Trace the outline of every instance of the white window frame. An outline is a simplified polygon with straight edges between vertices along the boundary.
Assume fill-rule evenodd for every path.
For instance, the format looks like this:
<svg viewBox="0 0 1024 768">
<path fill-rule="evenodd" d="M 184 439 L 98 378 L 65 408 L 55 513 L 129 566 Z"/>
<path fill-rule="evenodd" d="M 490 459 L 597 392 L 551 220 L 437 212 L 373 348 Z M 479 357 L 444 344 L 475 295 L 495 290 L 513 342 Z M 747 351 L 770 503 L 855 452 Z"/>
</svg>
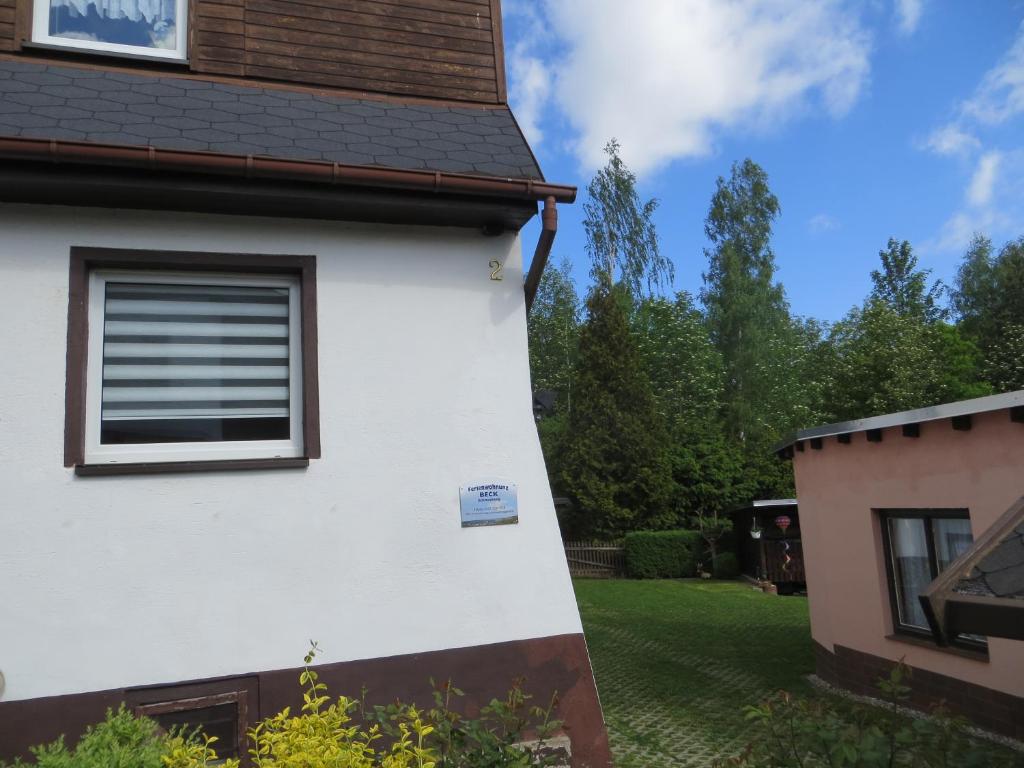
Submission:
<svg viewBox="0 0 1024 768">
<path fill-rule="evenodd" d="M 201 461 L 300 457 L 304 455 L 303 428 L 301 287 L 298 277 L 237 274 L 131 270 L 95 270 L 89 276 L 88 330 L 85 411 L 85 460 L 87 464 L 106 464 Z M 289 288 L 289 439 L 281 440 L 103 445 L 100 441 L 101 434 L 105 292 L 106 282 L 122 282 L 127 280 L 153 284 L 221 285 Z"/>
<path fill-rule="evenodd" d="M 183 61 L 187 60 L 188 0 L 176 0 L 176 21 L 175 48 L 171 49 L 156 48 L 68 38 L 49 34 L 50 0 L 33 0 L 32 41 L 36 43 L 113 54 L 121 54 Z"/>
</svg>

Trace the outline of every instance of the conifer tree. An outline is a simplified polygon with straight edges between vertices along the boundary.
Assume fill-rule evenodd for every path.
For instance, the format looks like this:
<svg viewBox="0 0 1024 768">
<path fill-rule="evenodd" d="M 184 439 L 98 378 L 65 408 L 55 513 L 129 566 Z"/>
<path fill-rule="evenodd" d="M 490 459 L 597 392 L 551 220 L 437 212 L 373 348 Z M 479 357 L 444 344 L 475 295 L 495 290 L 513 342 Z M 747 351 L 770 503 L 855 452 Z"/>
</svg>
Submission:
<svg viewBox="0 0 1024 768">
<path fill-rule="evenodd" d="M 679 518 L 673 506 L 673 482 L 666 426 L 660 415 L 630 327 L 628 311 L 647 280 L 648 289 L 671 276 L 671 264 L 661 255 L 652 218 L 656 201 L 641 203 L 635 187 L 636 179 L 618 156 L 618 145 L 612 140 L 606 149 L 610 160 L 589 184 L 584 222 L 595 283 L 588 294 L 586 319 L 579 336 L 573 405 L 555 464 L 560 468 L 556 485 L 576 501 L 574 516 L 562 521 L 564 535 L 614 538 L 634 529 L 670 527 Z"/>
<path fill-rule="evenodd" d="M 581 328 L 576 375 L 576 394 L 559 460 L 558 486 L 575 500 L 575 509 L 570 518 L 562 520 L 564 536 L 616 538 L 631 530 L 668 528 L 677 522 L 678 516 L 673 506 L 673 484 L 667 432 L 661 419 L 630 328 L 625 307 L 629 304 L 622 288 L 613 286 L 606 275 L 600 275 L 587 298 L 587 320 Z"/>
</svg>

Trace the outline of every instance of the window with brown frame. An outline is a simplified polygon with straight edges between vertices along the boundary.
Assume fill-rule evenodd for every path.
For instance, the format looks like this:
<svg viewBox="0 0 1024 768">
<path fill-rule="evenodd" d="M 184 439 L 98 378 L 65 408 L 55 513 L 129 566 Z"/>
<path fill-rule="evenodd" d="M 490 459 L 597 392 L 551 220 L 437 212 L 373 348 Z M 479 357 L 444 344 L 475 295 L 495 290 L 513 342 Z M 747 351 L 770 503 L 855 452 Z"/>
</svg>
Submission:
<svg viewBox="0 0 1024 768">
<path fill-rule="evenodd" d="M 143 704 L 134 707 L 135 714 L 153 719 L 164 732 L 189 734 L 198 730 L 205 736 L 217 739 L 212 746 L 216 752 L 219 763 L 228 759 L 239 759 L 245 756 L 247 717 L 247 699 L 245 690 L 186 699 Z"/>
<path fill-rule="evenodd" d="M 199 469 L 303 466 L 319 455 L 315 257 L 165 252 L 75 248 L 71 249 L 66 410 L 65 463 L 81 474 Z"/>
<path fill-rule="evenodd" d="M 901 509 L 879 511 L 894 629 L 896 633 L 932 640 L 932 633 L 919 599 L 920 595 L 934 579 L 971 546 L 973 541 L 968 511 L 963 509 Z M 975 650 L 986 649 L 985 637 L 963 635 L 957 638 L 956 645 Z"/>
</svg>

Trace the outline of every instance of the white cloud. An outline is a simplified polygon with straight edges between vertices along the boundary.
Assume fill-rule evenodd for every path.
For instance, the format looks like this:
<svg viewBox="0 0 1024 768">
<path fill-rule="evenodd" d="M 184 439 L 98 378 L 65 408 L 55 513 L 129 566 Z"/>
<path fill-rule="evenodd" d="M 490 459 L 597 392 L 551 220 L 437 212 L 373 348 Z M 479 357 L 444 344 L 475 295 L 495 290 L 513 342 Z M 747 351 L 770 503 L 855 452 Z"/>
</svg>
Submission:
<svg viewBox="0 0 1024 768">
<path fill-rule="evenodd" d="M 986 73 L 973 96 L 962 105 L 962 114 L 988 125 L 1000 124 L 1011 118 L 1024 112 L 1024 25 L 1022 23 L 1014 43 L 997 65 Z"/>
<path fill-rule="evenodd" d="M 988 206 L 991 202 L 1002 156 L 998 151 L 990 151 L 981 156 L 967 190 L 966 199 L 971 206 L 977 207 Z"/>
<path fill-rule="evenodd" d="M 795 116 L 815 108 L 837 118 L 849 111 L 860 95 L 869 74 L 869 39 L 858 18 L 836 0 L 641 0 L 546 0 L 541 7 L 547 25 L 558 37 L 549 44 L 513 50 L 511 72 L 527 71 L 530 57 L 543 59 L 545 71 L 554 75 L 550 101 L 574 130 L 570 148 L 588 171 L 604 163 L 603 147 L 612 136 L 619 140 L 624 159 L 638 174 L 658 168 L 674 159 L 703 156 L 713 151 L 716 135 L 723 128 L 759 132 L 771 130 Z M 520 112 L 519 98 L 527 100 L 542 93 L 538 88 L 526 95 L 514 94 Z"/>
<path fill-rule="evenodd" d="M 824 213 L 819 213 L 808 220 L 808 228 L 813 233 L 821 233 L 834 230 L 839 227 L 839 221 L 832 216 Z"/>
<path fill-rule="evenodd" d="M 542 126 L 545 121 L 544 109 L 550 98 L 552 73 L 543 59 L 533 53 L 534 48 L 549 36 L 539 12 L 537 5 L 529 0 L 505 0 L 503 13 L 507 21 L 514 22 L 522 27 L 522 32 L 507 56 L 509 88 L 514 101 L 516 117 L 530 144 L 535 147 L 543 141 L 544 135 Z"/>
<path fill-rule="evenodd" d="M 1024 172 L 1024 148 L 1020 145 L 982 151 L 986 130 L 1024 116 L 1024 25 L 1022 23 L 1012 44 L 993 68 L 986 72 L 970 97 L 958 106 L 955 119 L 931 134 L 919 147 L 941 155 L 958 156 L 962 162 L 978 154 L 965 189 L 963 205 L 951 214 L 937 235 L 925 247 L 940 250 L 963 250 L 974 233 L 982 231 L 994 237 L 1016 237 L 1024 226 L 1024 184 L 1020 181 Z"/>
<path fill-rule="evenodd" d="M 524 55 L 514 55 L 510 61 L 510 78 L 512 86 L 517 95 L 515 115 L 529 143 L 535 146 L 540 144 L 544 137 L 542 127 L 544 106 L 550 95 L 551 72 L 540 58 Z"/>
<path fill-rule="evenodd" d="M 926 253 L 933 250 L 944 251 L 964 251 L 976 232 L 991 232 L 992 227 L 996 224 L 996 214 L 990 210 L 981 211 L 959 211 L 949 218 L 944 224 L 936 238 L 923 244 L 921 250 Z"/>
<path fill-rule="evenodd" d="M 1018 237 L 1024 228 L 1024 149 L 1009 151 L 989 151 L 979 157 L 965 191 L 963 205 L 951 214 L 935 237 L 922 245 L 924 250 L 961 251 L 966 248 L 975 233 L 982 232 L 997 240 Z"/>
<path fill-rule="evenodd" d="M 923 0 L 895 0 L 895 13 L 897 25 L 900 32 L 905 35 L 910 35 L 914 33 L 920 21 L 924 4 Z"/>
<path fill-rule="evenodd" d="M 918 144 L 919 148 L 927 150 L 939 155 L 949 156 L 958 155 L 965 155 L 981 146 L 980 141 L 973 135 L 954 123 L 950 123 L 937 129 L 926 139 Z"/>
</svg>

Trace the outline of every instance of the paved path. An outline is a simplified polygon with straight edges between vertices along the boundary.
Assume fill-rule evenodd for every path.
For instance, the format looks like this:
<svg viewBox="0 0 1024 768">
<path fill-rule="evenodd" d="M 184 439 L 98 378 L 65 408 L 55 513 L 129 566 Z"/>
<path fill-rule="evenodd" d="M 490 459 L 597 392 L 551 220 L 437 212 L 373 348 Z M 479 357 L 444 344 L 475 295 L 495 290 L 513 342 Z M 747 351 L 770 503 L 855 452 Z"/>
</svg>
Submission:
<svg viewBox="0 0 1024 768">
<path fill-rule="evenodd" d="M 743 705 L 755 703 L 784 685 L 791 689 L 799 686 L 807 664 L 795 664 L 788 676 L 796 685 L 780 679 L 778 666 L 791 663 L 789 658 L 773 658 L 771 648 L 794 624 L 794 612 L 783 605 L 777 620 L 765 610 L 744 611 L 745 598 L 736 606 L 708 613 L 706 623 L 692 614 L 675 626 L 670 617 L 656 617 L 655 627 L 638 622 L 636 614 L 578 597 L 617 768 L 706 768 L 717 757 L 739 753 L 747 742 Z M 702 611 L 700 603 L 688 604 L 684 598 L 678 606 L 679 614 Z"/>
</svg>

